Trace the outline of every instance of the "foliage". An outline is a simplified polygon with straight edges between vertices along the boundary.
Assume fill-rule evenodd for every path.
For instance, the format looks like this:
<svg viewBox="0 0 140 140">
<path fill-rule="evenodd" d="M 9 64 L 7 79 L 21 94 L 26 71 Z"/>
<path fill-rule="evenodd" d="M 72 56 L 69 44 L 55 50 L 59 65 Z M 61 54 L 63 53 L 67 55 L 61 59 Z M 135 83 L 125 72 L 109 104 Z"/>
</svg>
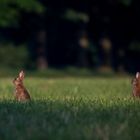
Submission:
<svg viewBox="0 0 140 140">
<path fill-rule="evenodd" d="M 9 45 L 0 45 L 0 53 L 1 67 L 6 67 L 17 68 L 21 68 L 25 67 L 26 63 L 27 65 L 28 57 L 28 52 L 25 46 L 19 46 L 15 47 L 15 46 L 11 44 Z"/>
<path fill-rule="evenodd" d="M 120 2 L 127 6 L 130 6 L 132 1 L 133 0 L 120 0 Z"/>
<path fill-rule="evenodd" d="M 1 27 L 5 27 L 13 25 L 16 25 L 18 23 L 18 19 L 20 15 L 21 10 L 22 11 L 27 12 L 32 12 L 41 13 L 43 11 L 43 7 L 39 1 L 35 0 L 0 0 L 0 11 L 1 9 L 0 16 L 0 25 Z"/>
<path fill-rule="evenodd" d="M 0 133 L 1 139 L 6 140 L 12 140 L 16 139 L 20 140 L 24 139 L 28 140 L 35 139 L 64 140 L 66 139 L 70 140 L 74 139 L 79 140 L 90 140 L 92 139 L 97 140 L 102 139 L 125 140 L 140 139 L 139 126 L 140 118 L 139 107 L 140 109 L 140 104 L 139 100 L 134 100 L 130 98 L 131 89 L 130 86 L 130 78 L 79 78 L 77 79 L 75 78 L 53 79 L 37 78 L 31 77 L 33 78 L 26 78 L 25 84 L 29 91 L 32 97 L 32 103 L 19 103 L 13 100 L 13 95 L 11 94 L 13 91 L 13 87 L 11 83 L 12 79 L 0 79 L 0 88 L 1 92 L 0 97 L 0 125 L 1 123 Z"/>
<path fill-rule="evenodd" d="M 130 43 L 132 44 L 129 45 L 129 49 L 132 51 L 136 51 L 139 52 L 140 50 L 140 42 L 138 41 L 134 41 Z"/>
<path fill-rule="evenodd" d="M 64 14 L 63 17 L 68 20 L 75 22 L 82 21 L 86 23 L 89 21 L 89 18 L 87 14 L 82 12 L 78 12 L 74 10 L 70 9 L 67 9 Z"/>
</svg>

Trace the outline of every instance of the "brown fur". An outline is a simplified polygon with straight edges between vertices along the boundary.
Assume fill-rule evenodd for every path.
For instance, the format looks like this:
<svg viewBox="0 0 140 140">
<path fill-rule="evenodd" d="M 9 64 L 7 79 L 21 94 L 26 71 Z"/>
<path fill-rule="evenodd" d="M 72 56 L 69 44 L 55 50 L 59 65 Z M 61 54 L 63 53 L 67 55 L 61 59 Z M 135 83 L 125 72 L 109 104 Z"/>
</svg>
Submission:
<svg viewBox="0 0 140 140">
<path fill-rule="evenodd" d="M 30 101 L 31 99 L 29 93 L 26 89 L 23 84 L 24 74 L 24 73 L 22 70 L 19 74 L 19 76 L 13 80 L 13 82 L 15 86 L 15 94 L 14 95 L 17 101 Z"/>
<path fill-rule="evenodd" d="M 133 87 L 132 91 L 133 97 L 139 97 L 140 99 L 140 73 L 138 72 L 137 71 L 136 76 L 132 81 L 132 89 Z"/>
</svg>

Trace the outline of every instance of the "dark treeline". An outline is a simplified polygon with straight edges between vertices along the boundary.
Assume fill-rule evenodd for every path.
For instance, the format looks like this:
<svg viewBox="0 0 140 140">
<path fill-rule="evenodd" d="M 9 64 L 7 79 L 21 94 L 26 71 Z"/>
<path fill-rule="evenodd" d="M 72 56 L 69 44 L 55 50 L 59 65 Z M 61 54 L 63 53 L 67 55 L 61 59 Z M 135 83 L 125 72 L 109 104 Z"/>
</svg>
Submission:
<svg viewBox="0 0 140 140">
<path fill-rule="evenodd" d="M 140 1 L 136 0 L 71 0 L 49 0 L 51 1 L 40 0 L 41 3 L 45 8 L 44 12 L 40 14 L 34 12 L 30 12 L 21 11 L 19 21 L 19 26 L 15 27 L 1 28 L 1 31 L 5 38 L 13 41 L 17 44 L 19 44 L 27 42 L 30 54 L 30 59 L 37 64 L 37 66 L 42 68 L 53 67 L 59 67 L 72 66 L 93 68 L 97 69 L 100 68 L 104 70 L 109 68 L 113 69 L 117 71 L 129 71 L 131 72 L 140 71 L 139 57 L 140 53 L 140 43 L 139 45 L 140 37 L 139 35 L 140 31 L 139 25 L 140 25 L 139 17 L 140 19 Z"/>
</svg>

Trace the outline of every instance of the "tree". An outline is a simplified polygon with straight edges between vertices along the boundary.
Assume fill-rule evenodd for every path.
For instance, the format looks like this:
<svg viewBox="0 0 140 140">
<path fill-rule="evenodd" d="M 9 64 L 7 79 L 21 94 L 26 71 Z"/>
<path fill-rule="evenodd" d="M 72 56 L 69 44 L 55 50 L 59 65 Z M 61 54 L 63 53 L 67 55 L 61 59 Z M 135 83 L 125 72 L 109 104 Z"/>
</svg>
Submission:
<svg viewBox="0 0 140 140">
<path fill-rule="evenodd" d="M 37 0 L 0 0 L 0 27 L 5 27 L 14 26 L 18 25 L 18 17 L 20 17 L 20 13 L 21 11 L 26 12 L 34 12 L 39 13 L 43 12 L 44 8 L 41 3 Z"/>
</svg>

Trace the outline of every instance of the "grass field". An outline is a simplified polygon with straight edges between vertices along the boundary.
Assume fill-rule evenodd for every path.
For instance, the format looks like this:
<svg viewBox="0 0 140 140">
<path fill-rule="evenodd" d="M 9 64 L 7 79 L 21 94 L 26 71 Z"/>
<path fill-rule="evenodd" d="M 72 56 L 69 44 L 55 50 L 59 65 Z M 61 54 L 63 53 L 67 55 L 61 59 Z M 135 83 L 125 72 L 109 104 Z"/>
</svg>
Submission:
<svg viewBox="0 0 140 140">
<path fill-rule="evenodd" d="M 44 140 L 140 140 L 140 101 L 130 98 L 131 92 L 131 86 L 129 77 L 121 78 L 113 77 L 115 78 L 100 78 L 96 77 L 84 78 L 74 78 L 70 77 L 60 78 L 34 78 L 32 77 L 25 80 L 25 84 L 27 88 L 30 92 L 32 99 L 31 103 L 20 103 L 16 102 L 13 98 L 13 94 L 14 88 L 12 84 L 12 78 L 1 78 L 0 81 L 0 140 Z"/>
</svg>

